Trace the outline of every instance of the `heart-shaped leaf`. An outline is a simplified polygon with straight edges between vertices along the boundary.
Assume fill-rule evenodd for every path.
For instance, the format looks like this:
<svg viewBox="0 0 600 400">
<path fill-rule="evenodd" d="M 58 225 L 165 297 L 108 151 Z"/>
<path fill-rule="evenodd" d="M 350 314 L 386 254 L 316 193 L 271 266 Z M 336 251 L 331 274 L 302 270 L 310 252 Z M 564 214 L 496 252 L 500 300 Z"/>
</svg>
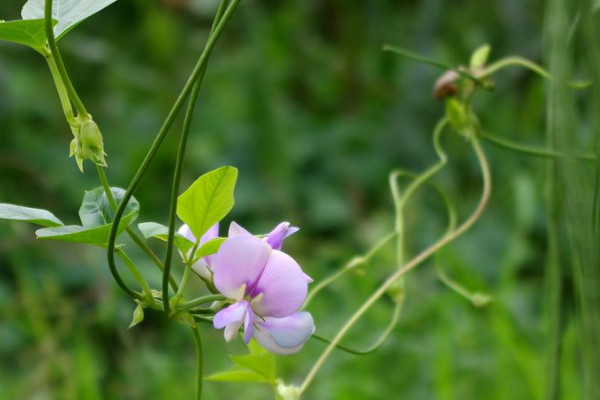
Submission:
<svg viewBox="0 0 600 400">
<path fill-rule="evenodd" d="M 46 39 L 45 28 L 43 19 L 32 19 L 30 20 L 22 20 L 8 21 L 4 22 L 0 21 L 0 40 L 4 40 L 20 44 L 26 45 L 41 53 L 43 52 L 46 44 Z M 52 22 L 56 25 L 56 21 Z"/>
<path fill-rule="evenodd" d="M 91 191 L 86 191 L 79 212 L 79 216 L 83 226 L 86 227 L 95 227 L 109 224 L 114 218 L 114 212 L 102 187 L 99 187 Z M 111 188 L 111 192 L 116 202 L 119 203 L 125 194 L 125 190 L 120 188 Z M 133 203 L 131 200 L 125 211 L 124 215 L 129 213 L 135 208 L 139 209 L 139 205 L 136 200 Z"/>
<path fill-rule="evenodd" d="M 118 0 L 54 0 L 52 10 L 52 18 L 57 20 L 58 22 L 54 32 L 57 40 L 63 37 L 69 31 L 84 20 L 97 13 Z M 29 0 L 24 6 L 21 13 L 24 20 L 39 19 L 44 19 L 44 0 Z"/>
<path fill-rule="evenodd" d="M 82 226 L 74 225 L 40 229 L 36 231 L 37 238 L 43 239 L 92 244 L 102 246 L 106 246 L 114 217 L 114 213 L 109 205 L 108 200 L 102 188 L 98 188 L 86 193 L 82 205 L 79 211 L 80 218 L 82 222 Z M 125 228 L 136 220 L 139 214 L 139 204 L 135 198 L 131 198 L 125 209 L 124 215 L 119 224 L 117 232 L 121 233 Z M 126 190 L 119 188 L 110 188 L 117 203 L 123 198 Z"/>
<path fill-rule="evenodd" d="M 233 194 L 237 175 L 237 168 L 226 166 L 207 173 L 198 178 L 178 199 L 177 214 L 182 221 L 187 224 L 196 238 L 200 238 L 210 227 L 224 218 L 234 205 L 234 198 Z"/>
<path fill-rule="evenodd" d="M 24 221 L 47 227 L 54 227 L 64 225 L 61 221 L 50 212 L 46 210 L 26 207 L 4 203 L 0 203 L 0 219 L 4 219 Z"/>
</svg>

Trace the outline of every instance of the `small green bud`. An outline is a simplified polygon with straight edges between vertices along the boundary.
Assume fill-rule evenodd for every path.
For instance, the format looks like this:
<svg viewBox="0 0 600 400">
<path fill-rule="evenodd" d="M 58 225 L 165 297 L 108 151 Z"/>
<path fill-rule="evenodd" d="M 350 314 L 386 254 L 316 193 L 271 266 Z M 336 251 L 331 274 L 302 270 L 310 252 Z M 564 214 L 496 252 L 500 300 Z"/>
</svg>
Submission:
<svg viewBox="0 0 600 400">
<path fill-rule="evenodd" d="M 279 380 L 277 387 L 277 400 L 299 400 L 301 395 L 300 388 L 296 386 L 292 385 L 285 385 L 284 381 Z"/>
<path fill-rule="evenodd" d="M 392 299 L 396 303 L 403 303 L 405 296 L 405 291 L 404 278 L 405 277 L 401 276 L 393 282 L 387 289 L 387 293 Z"/>
<path fill-rule="evenodd" d="M 484 67 L 487 62 L 491 49 L 491 48 L 488 44 L 481 46 L 474 51 L 471 56 L 470 61 L 470 70 L 476 70 Z"/>
<path fill-rule="evenodd" d="M 492 300 L 490 296 L 484 293 L 482 293 L 476 292 L 478 293 L 473 293 L 470 298 L 470 299 L 472 303 L 475 307 L 483 307 L 485 306 Z"/>
<path fill-rule="evenodd" d="M 469 107 L 462 102 L 455 98 L 446 98 L 446 115 L 453 129 L 458 133 L 469 139 L 477 136 L 479 125 L 479 123 L 476 117 Z"/>
<path fill-rule="evenodd" d="M 76 131 L 75 137 L 70 144 L 70 157 L 75 156 L 78 167 L 83 173 L 83 160 L 89 160 L 100 166 L 106 167 L 105 154 L 103 144 L 103 137 L 96 123 L 90 118 L 88 118 L 81 123 Z"/>
<path fill-rule="evenodd" d="M 132 320 L 128 328 L 129 329 L 142 322 L 144 318 L 144 312 L 142 303 L 138 301 L 135 302 L 137 302 L 137 306 L 134 311 Z"/>
</svg>

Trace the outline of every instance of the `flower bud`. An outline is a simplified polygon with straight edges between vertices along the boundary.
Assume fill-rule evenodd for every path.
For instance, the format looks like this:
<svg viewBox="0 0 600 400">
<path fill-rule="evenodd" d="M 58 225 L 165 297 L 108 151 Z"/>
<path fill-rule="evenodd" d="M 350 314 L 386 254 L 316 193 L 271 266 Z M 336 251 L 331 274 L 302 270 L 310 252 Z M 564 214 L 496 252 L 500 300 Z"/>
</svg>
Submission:
<svg viewBox="0 0 600 400">
<path fill-rule="evenodd" d="M 296 400 L 300 399 L 301 392 L 299 387 L 292 385 L 286 385 L 283 381 L 279 380 L 277 387 L 277 398 L 284 400 Z"/>
<path fill-rule="evenodd" d="M 133 317 L 131 322 L 128 328 L 129 329 L 142 322 L 144 318 L 144 312 L 142 303 L 136 300 L 137 304 L 137 305 L 133 313 Z"/>
<path fill-rule="evenodd" d="M 86 119 L 80 126 L 77 134 L 70 144 L 70 156 L 75 156 L 79 168 L 83 173 L 83 160 L 89 160 L 100 166 L 106 167 L 105 154 L 103 144 L 103 137 L 96 123 L 91 119 Z"/>
</svg>

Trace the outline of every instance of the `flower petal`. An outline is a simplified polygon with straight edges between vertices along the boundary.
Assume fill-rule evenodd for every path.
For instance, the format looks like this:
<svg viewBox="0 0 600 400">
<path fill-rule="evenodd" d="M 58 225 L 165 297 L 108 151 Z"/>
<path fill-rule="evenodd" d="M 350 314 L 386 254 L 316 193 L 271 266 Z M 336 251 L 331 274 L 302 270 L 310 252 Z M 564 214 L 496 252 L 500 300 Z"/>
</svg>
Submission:
<svg viewBox="0 0 600 400">
<path fill-rule="evenodd" d="M 213 259 L 213 254 L 202 258 L 192 265 L 193 270 L 202 277 L 207 279 L 210 278 L 211 274 Z M 199 245 L 200 246 L 217 237 L 219 232 L 219 223 L 216 223 L 200 238 Z M 179 228 L 178 233 L 194 243 L 196 243 L 196 238 L 191 231 L 188 225 L 184 224 Z M 189 257 L 191 250 L 190 250 L 187 255 Z"/>
<path fill-rule="evenodd" d="M 233 220 L 229 226 L 228 237 L 245 236 L 252 236 L 252 234 L 244 228 L 235 222 Z"/>
<path fill-rule="evenodd" d="M 267 317 L 262 321 L 256 321 L 257 328 L 254 333 L 254 338 L 266 349 L 271 352 L 278 354 L 293 354 L 299 351 L 315 330 L 314 321 L 310 313 L 304 311 L 282 318 L 277 318 Z"/>
<path fill-rule="evenodd" d="M 247 301 L 239 301 L 218 312 L 213 319 L 213 326 L 217 329 L 225 328 L 224 335 L 226 341 L 229 342 L 234 339 L 243 323 L 245 324 L 249 319 L 253 320 L 253 314 L 249 304 Z M 250 318 L 248 316 L 252 313 Z"/>
<path fill-rule="evenodd" d="M 237 236 L 226 240 L 221 246 L 214 258 L 214 282 L 215 286 L 221 293 L 229 298 L 236 299 L 239 294 L 240 288 L 244 285 L 249 288 L 254 287 L 256 282 L 263 273 L 268 259 L 271 252 L 270 246 L 262 240 L 252 236 Z"/>
<path fill-rule="evenodd" d="M 302 270 L 295 260 L 288 255 L 278 250 L 272 250 L 269 258 L 263 272 L 255 286 L 249 286 L 247 292 L 253 298 L 257 298 L 252 303 L 252 307 L 256 313 L 264 317 L 285 317 L 297 311 L 304 301 L 307 291 L 308 277 Z"/>
<path fill-rule="evenodd" d="M 243 321 L 248 307 L 248 301 L 239 301 L 219 311 L 215 316 L 213 320 L 213 324 L 214 328 L 218 329 L 222 329 L 227 325 L 237 321 Z"/>
<path fill-rule="evenodd" d="M 211 270 L 213 269 L 209 268 L 209 264 L 206 262 L 204 258 L 202 258 L 192 265 L 192 267 L 193 271 L 201 277 L 205 279 L 210 279 L 212 274 Z"/>
<path fill-rule="evenodd" d="M 179 228 L 178 233 L 183 236 L 190 241 L 194 243 L 196 242 L 196 238 L 191 231 L 191 230 L 187 224 L 184 224 Z"/>
<path fill-rule="evenodd" d="M 300 229 L 296 227 L 291 227 L 289 222 L 282 222 L 275 227 L 267 236 L 265 239 L 273 249 L 280 250 L 282 246 L 284 239 L 288 237 Z"/>
<path fill-rule="evenodd" d="M 247 308 L 247 312 L 244 319 L 244 333 L 243 340 L 247 345 L 250 341 L 253 335 L 254 331 L 254 322 L 255 318 L 254 313 L 251 307 L 249 305 Z"/>
</svg>

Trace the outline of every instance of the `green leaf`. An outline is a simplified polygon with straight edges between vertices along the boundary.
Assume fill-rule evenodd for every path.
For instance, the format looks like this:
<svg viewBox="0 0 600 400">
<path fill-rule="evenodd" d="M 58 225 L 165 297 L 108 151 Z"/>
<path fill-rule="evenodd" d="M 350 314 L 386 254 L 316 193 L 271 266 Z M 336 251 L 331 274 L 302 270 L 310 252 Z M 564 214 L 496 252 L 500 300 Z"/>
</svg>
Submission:
<svg viewBox="0 0 600 400">
<path fill-rule="evenodd" d="M 45 28 L 43 19 L 33 19 L 29 20 L 22 20 L 8 21 L 4 22 L 0 21 L 0 40 L 4 40 L 28 46 L 39 52 L 43 52 L 46 44 L 46 39 Z M 57 20 L 52 23 L 56 25 Z"/>
<path fill-rule="evenodd" d="M 80 218 L 82 222 L 82 226 L 74 225 L 40 229 L 36 231 L 37 237 L 41 239 L 48 239 L 62 241 L 92 244 L 102 246 L 106 246 L 114 217 L 114 213 L 109 205 L 105 194 L 102 188 L 97 188 L 85 194 L 79 213 Z M 131 198 L 125 209 L 124 215 L 119 224 L 117 232 L 120 233 L 129 225 L 136 220 L 139 214 L 139 204 L 135 198 Z M 111 189 L 117 203 L 123 198 L 125 190 L 118 188 Z"/>
<path fill-rule="evenodd" d="M 154 238 L 164 241 L 167 241 L 168 237 L 168 227 L 164 225 L 153 222 L 139 223 L 138 227 L 145 239 Z M 195 244 L 189 240 L 185 237 L 176 232 L 174 240 L 177 247 L 183 254 L 187 254 L 187 253 Z"/>
<path fill-rule="evenodd" d="M 178 199 L 177 214 L 180 219 L 188 225 L 196 238 L 200 238 L 210 227 L 225 217 L 232 208 L 234 203 L 233 193 L 237 176 L 237 168 L 226 166 L 210 172 L 203 175 L 194 182 Z"/>
<path fill-rule="evenodd" d="M 264 377 L 260 375 L 253 371 L 243 368 L 234 366 L 229 369 L 225 371 L 214 374 L 204 378 L 205 380 L 209 381 L 230 382 L 263 383 L 269 383 Z"/>
<path fill-rule="evenodd" d="M 194 255 L 194 263 L 199 259 L 206 256 L 216 253 L 219 249 L 222 244 L 227 238 L 215 238 L 210 240 L 204 244 L 198 249 Z"/>
<path fill-rule="evenodd" d="M 102 187 L 98 187 L 90 191 L 86 191 L 79 212 L 80 219 L 84 227 L 95 227 L 109 224 L 114 218 L 114 212 Z M 113 187 L 111 192 L 117 204 L 122 200 L 126 192 L 124 189 Z M 139 204 L 135 199 L 131 199 L 125 210 L 124 215 L 126 215 L 133 211 L 139 211 Z"/>
<path fill-rule="evenodd" d="M 491 49 L 489 45 L 486 44 L 476 49 L 472 54 L 470 60 L 470 69 L 476 69 L 484 67 L 487 62 Z"/>
<path fill-rule="evenodd" d="M 0 219 L 4 219 L 24 221 L 47 227 L 54 227 L 64 225 L 61 221 L 50 212 L 46 210 L 26 207 L 4 203 L 0 203 Z"/>
<path fill-rule="evenodd" d="M 116 1 L 117 0 L 53 0 L 52 18 L 59 21 L 54 31 L 57 41 L 69 31 L 84 20 L 100 11 Z M 44 0 L 29 0 L 24 6 L 21 13 L 24 20 L 39 19 L 44 19 Z"/>
<path fill-rule="evenodd" d="M 267 353 L 262 354 L 252 354 L 240 356 L 230 356 L 231 360 L 237 365 L 248 369 L 263 377 L 268 383 L 274 383 L 276 379 L 275 372 L 275 358 L 273 354 Z"/>
</svg>

